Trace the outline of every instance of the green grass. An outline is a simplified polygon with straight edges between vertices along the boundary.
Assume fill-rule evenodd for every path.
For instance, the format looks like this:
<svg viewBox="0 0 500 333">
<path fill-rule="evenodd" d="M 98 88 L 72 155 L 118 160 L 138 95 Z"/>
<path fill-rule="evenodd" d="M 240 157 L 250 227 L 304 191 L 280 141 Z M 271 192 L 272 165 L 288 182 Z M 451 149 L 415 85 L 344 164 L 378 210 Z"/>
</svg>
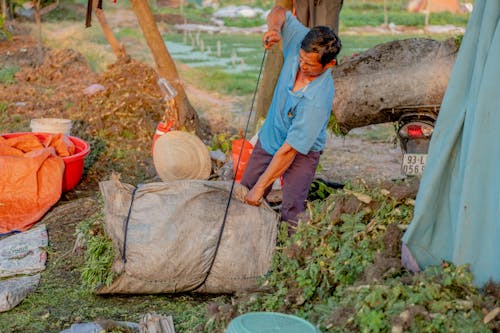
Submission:
<svg viewBox="0 0 500 333">
<path fill-rule="evenodd" d="M 10 67 L 3 67 L 0 71 L 0 84 L 10 85 L 15 83 L 15 73 L 19 71 L 21 69 L 17 66 L 14 66 Z"/>
<path fill-rule="evenodd" d="M 155 313 L 173 316 L 176 332 L 192 333 L 194 328 L 204 322 L 206 305 L 211 301 L 228 301 L 226 296 L 212 296 L 191 294 L 169 295 L 126 295 L 102 296 L 94 295 L 89 287 L 93 282 L 106 280 L 107 276 L 103 269 L 109 268 L 111 256 L 109 251 L 99 252 L 107 243 L 102 241 L 105 235 L 99 234 L 87 248 L 87 262 L 82 262 L 82 257 L 72 253 L 70 248 L 67 252 L 59 245 L 54 246 L 52 237 L 48 252 L 48 258 L 46 270 L 42 272 L 42 278 L 40 284 L 34 293 L 30 294 L 21 304 L 8 312 L 0 313 L 0 332 L 5 333 L 21 332 L 38 333 L 57 333 L 74 323 L 95 321 L 101 319 L 107 319 L 119 321 L 129 321 L 138 323 L 143 315 L 147 313 Z M 98 212 L 80 223 L 77 229 L 88 237 L 89 233 L 102 223 L 103 216 L 101 204 Z"/>
<path fill-rule="evenodd" d="M 225 18 L 224 21 L 224 25 L 230 27 L 255 27 L 260 26 L 266 24 L 266 19 L 264 18 L 235 18 L 237 19 L 229 18 Z"/>
<path fill-rule="evenodd" d="M 356 0 L 345 1 L 340 14 L 340 24 L 341 28 L 366 26 L 379 26 L 383 24 L 387 15 L 387 23 L 393 23 L 397 25 L 401 25 L 422 27 L 425 23 L 425 15 L 421 13 L 412 13 L 407 11 L 407 0 L 386 0 L 386 13 L 384 14 L 384 1 Z M 449 24 L 464 27 L 467 23 L 470 14 L 454 14 L 445 12 L 443 13 L 431 13 L 429 16 L 429 24 L 434 25 L 442 25 Z M 182 9 L 182 11 L 189 22 L 210 23 L 210 16 L 214 11 L 212 7 L 200 8 L 192 4 L 187 4 Z M 255 19 L 241 18 L 231 19 L 227 18 L 223 20 L 227 26 L 246 27 L 259 26 L 266 22 L 264 19 L 257 18 Z M 246 4 L 250 6 L 266 9 L 270 9 L 273 5 L 273 1 L 247 1 Z M 162 13 L 180 14 L 182 8 L 156 8 L 155 12 Z M 232 5 L 241 5 L 244 1 L 220 1 L 220 7 Z"/>
<path fill-rule="evenodd" d="M 140 29 L 137 29 L 129 28 L 128 27 L 126 28 L 117 29 L 117 31 L 115 34 L 116 38 L 119 40 L 123 38 L 134 38 L 139 39 L 143 38 L 143 35 Z"/>
<path fill-rule="evenodd" d="M 397 25 L 414 26 L 421 27 L 425 25 L 425 15 L 421 13 L 412 13 L 407 11 L 407 5 L 408 1 L 404 0 L 386 0 L 386 11 L 384 14 L 384 1 L 350 0 L 352 1 L 345 1 L 342 9 L 340 13 L 340 24 L 341 28 L 365 26 L 379 26 L 385 23 L 385 13 L 387 16 L 387 23 L 393 23 Z M 469 18 L 469 14 L 454 14 L 447 12 L 441 13 L 431 13 L 429 16 L 429 25 L 440 25 L 451 24 L 457 26 L 465 27 Z"/>
<path fill-rule="evenodd" d="M 215 10 L 212 7 L 200 8 L 192 4 L 188 4 L 180 8 L 166 7 L 159 7 L 153 8 L 154 13 L 161 14 L 170 14 L 183 15 L 187 22 L 196 22 L 200 24 L 211 24 L 211 16 Z"/>
<path fill-rule="evenodd" d="M 192 332 L 192 329 L 203 322 L 205 307 L 208 298 L 194 295 L 174 295 L 124 296 L 103 297 L 91 294 L 81 289 L 76 272 L 70 275 L 58 276 L 52 271 L 55 267 L 51 266 L 43 273 L 41 282 L 35 293 L 31 294 L 14 310 L 0 314 L 0 331 L 4 333 L 15 332 L 44 333 L 55 333 L 69 327 L 72 323 L 85 322 L 90 322 L 100 319 L 110 319 L 120 321 L 129 321 L 138 323 L 141 317 L 147 313 L 157 313 L 165 315 L 172 315 L 177 332 Z"/>
<path fill-rule="evenodd" d="M 4 20 L 3 16 L 0 16 L 0 41 L 6 38 L 10 39 L 11 37 L 11 35 L 9 31 L 5 28 L 4 24 L 5 18 Z"/>
<path fill-rule="evenodd" d="M 373 332 L 390 328 L 390 315 L 400 314 L 402 303 L 426 305 L 436 316 L 427 322 L 419 317 L 413 330 L 434 332 L 466 329 L 486 331 L 477 305 L 485 300 L 470 285 L 470 276 L 461 268 L 449 267 L 428 272 L 412 283 L 403 283 L 404 273 L 389 277 L 381 283 L 368 285 L 366 289 L 354 290 L 352 283 L 380 249 L 384 227 L 391 223 L 408 223 L 411 219 L 411 208 L 404 204 L 391 202 L 384 204 L 379 209 L 369 206 L 357 214 L 344 214 L 338 224 L 330 225 L 329 218 L 336 196 L 329 200 L 312 204 L 313 219 L 307 227 L 302 228 L 294 239 L 288 241 L 282 236 L 282 245 L 274 260 L 274 270 L 267 278 L 274 289 L 271 293 L 254 297 L 252 302 L 242 303 L 240 311 L 258 310 L 281 311 L 280 305 L 289 300 L 289 310 L 325 327 L 325 332 L 362 331 Z M 94 321 L 100 318 L 138 322 L 141 316 L 151 312 L 173 316 L 177 333 L 195 332 L 195 327 L 207 323 L 206 307 L 209 302 L 230 303 L 235 299 L 227 296 L 215 296 L 184 294 L 179 295 L 95 296 L 83 287 L 81 276 L 83 265 L 82 259 L 70 252 L 58 251 L 51 245 L 46 269 L 43 273 L 39 287 L 14 309 L 0 314 L 0 332 L 11 333 L 15 332 L 46 333 L 58 332 L 74 323 Z M 209 46 L 214 53 L 219 40 L 222 46 L 221 57 L 231 58 L 234 48 L 250 69 L 237 74 L 225 72 L 223 67 L 197 67 L 182 69 L 180 76 L 202 88 L 226 94 L 250 94 L 254 88 L 263 51 L 260 44 L 260 36 L 226 35 L 205 35 L 203 37 L 205 47 Z M 369 11 L 380 10 L 380 3 L 353 0 L 345 2 L 341 18 L 341 27 L 367 24 L 380 25 L 381 15 Z M 416 37 L 412 35 L 345 36 L 341 36 L 344 46 L 340 57 L 362 52 L 374 45 L 396 39 Z M 0 131 L 15 131 L 28 130 L 28 120 L 20 115 L 8 114 L 8 104 L 0 103 Z M 358 310 L 350 321 L 357 329 L 330 326 L 329 318 L 341 308 L 354 308 Z M 315 250 L 312 256 L 298 259 L 287 256 L 284 252 L 294 248 L 298 243 Z M 209 21 L 209 10 L 201 11 L 187 5 L 184 9 L 188 17 Z M 306 302 L 299 305 L 290 297 L 296 285 Z M 396 23 L 396 17 L 406 17 L 401 8 L 389 11 L 389 21 Z M 462 309 L 457 301 L 469 297 L 474 300 L 473 308 Z M 98 52 L 92 52 L 90 58 L 93 68 L 97 70 L 101 57 Z M 132 28 L 118 32 L 120 37 L 139 38 Z M 182 44 L 184 34 L 164 36 L 167 40 Z M 174 60 L 187 64 L 200 63 L 200 59 L 189 60 L 174 54 Z M 99 141 L 100 146 L 94 145 L 90 153 L 105 150 L 103 141 Z M 92 39 L 106 45 L 105 38 L 96 34 Z M 128 159 L 126 154 L 117 150 L 115 158 Z M 435 17 L 448 23 L 449 17 L 441 13 Z M 373 136 L 383 139 L 387 132 L 373 132 Z M 374 231 L 366 231 L 371 221 L 376 221 Z M 272 1 L 254 0 L 255 5 L 262 3 L 270 6 Z M 422 16 L 414 15 L 412 19 L 418 26 Z M 221 1 L 221 6 L 237 3 L 241 1 Z M 432 38 L 442 39 L 450 36 L 439 35 Z M 101 220 L 102 216 L 96 215 L 93 222 Z M 340 284 L 338 290 L 331 281 Z M 380 199 L 380 194 L 369 194 Z M 400 4 L 407 1 L 391 1 Z M 160 9 L 166 12 L 174 9 Z M 431 14 L 431 24 L 435 24 Z"/>
<path fill-rule="evenodd" d="M 389 332 L 397 316 L 404 318 L 405 311 L 409 312 L 409 332 L 490 332 L 488 326 L 483 323 L 483 309 L 492 309 L 499 306 L 498 299 L 481 293 L 472 284 L 472 276 L 467 266 L 455 266 L 447 263 L 429 268 L 419 274 L 411 274 L 392 263 L 388 268 L 379 262 L 379 267 L 368 271 L 374 274 L 372 280 L 363 275 L 366 268 L 377 267 L 377 255 L 382 252 L 382 259 L 394 256 L 388 249 L 387 230 L 392 227 L 393 242 L 401 237 L 393 231 L 411 222 L 413 214 L 413 204 L 409 200 L 395 201 L 378 189 L 369 190 L 359 185 L 346 184 L 344 190 L 337 190 L 325 200 L 309 203 L 308 210 L 312 219 L 300 224 L 296 234 L 289 238 L 281 224 L 278 246 L 272 261 L 272 270 L 262 279 L 267 291 L 249 295 L 204 295 L 188 294 L 166 295 L 119 295 L 97 296 L 82 284 L 81 275 L 83 271 L 92 281 L 103 282 L 108 278 L 100 270 L 109 266 L 110 252 L 101 253 L 91 246 L 86 249 L 96 260 L 102 255 L 108 259 L 101 262 L 82 263 L 83 257 L 72 253 L 70 241 L 65 248 L 50 239 L 49 258 L 39 287 L 17 307 L 0 315 L 0 332 L 56 333 L 76 322 L 91 322 L 99 319 L 138 322 L 147 312 L 173 316 L 176 332 L 181 333 L 203 332 L 208 333 L 222 333 L 232 316 L 208 312 L 208 304 L 231 306 L 241 314 L 253 311 L 273 311 L 294 314 L 319 326 L 324 333 L 350 332 Z M 103 225 L 102 203 L 98 205 L 99 211 L 80 224 L 78 230 L 88 235 L 103 236 L 96 228 Z M 343 312 L 344 317 L 336 315 Z"/>
<path fill-rule="evenodd" d="M 196 82 L 197 86 L 198 86 L 205 90 L 214 91 L 224 94 L 231 95 L 239 95 L 239 96 L 252 94 L 255 89 L 256 81 L 254 75 L 241 73 L 232 74 L 224 73 L 221 68 L 207 68 L 203 69 L 194 69 L 183 73 L 185 79 L 191 82 Z"/>
<path fill-rule="evenodd" d="M 8 108 L 8 104 L 0 101 L 0 133 L 23 132 L 30 131 L 29 123 L 29 119 L 28 119 L 23 115 L 15 113 L 9 113 Z"/>
<path fill-rule="evenodd" d="M 254 91 L 264 51 L 261 44 L 261 36 L 257 34 L 251 35 L 229 35 L 202 33 L 171 33 L 164 36 L 170 53 L 175 61 L 190 66 L 187 68 L 183 67 L 180 75 L 189 82 L 207 90 L 228 94 L 243 95 L 250 94 Z M 376 45 L 398 39 L 404 39 L 417 37 L 441 40 L 454 36 L 450 34 L 428 35 L 413 33 L 415 34 L 359 35 L 340 35 L 343 45 L 342 50 L 338 58 L 340 64 L 345 56 L 346 57 L 363 52 Z M 231 59 L 236 56 L 237 61 L 233 63 Z M 220 56 L 216 53 L 220 48 Z"/>
</svg>

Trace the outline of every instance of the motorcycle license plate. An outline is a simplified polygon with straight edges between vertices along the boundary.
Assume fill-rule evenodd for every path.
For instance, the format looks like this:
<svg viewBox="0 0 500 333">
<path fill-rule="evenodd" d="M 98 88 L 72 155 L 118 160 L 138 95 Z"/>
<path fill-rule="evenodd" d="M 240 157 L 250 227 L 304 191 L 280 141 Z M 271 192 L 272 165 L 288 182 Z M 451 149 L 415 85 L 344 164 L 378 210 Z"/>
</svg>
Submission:
<svg viewBox="0 0 500 333">
<path fill-rule="evenodd" d="M 403 157 L 402 168 L 402 172 L 407 175 L 422 175 L 424 168 L 426 162 L 427 154 L 404 154 Z"/>
</svg>

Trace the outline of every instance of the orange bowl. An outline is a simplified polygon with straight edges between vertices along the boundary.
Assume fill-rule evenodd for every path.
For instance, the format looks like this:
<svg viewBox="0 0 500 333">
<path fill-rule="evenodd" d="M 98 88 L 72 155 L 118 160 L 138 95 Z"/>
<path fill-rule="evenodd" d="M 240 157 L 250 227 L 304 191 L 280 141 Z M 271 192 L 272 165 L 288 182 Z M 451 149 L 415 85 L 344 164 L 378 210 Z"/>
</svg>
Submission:
<svg viewBox="0 0 500 333">
<path fill-rule="evenodd" d="M 75 146 L 75 154 L 62 158 L 65 165 L 64 175 L 63 176 L 62 191 L 66 192 L 76 187 L 80 181 L 83 171 L 85 157 L 90 153 L 90 145 L 85 141 L 77 137 L 72 136 L 68 136 Z M 10 133 L 1 135 L 6 139 L 26 134 L 33 134 L 41 140 L 39 141 L 43 141 L 52 133 L 30 132 L 18 132 L 16 133 Z"/>
</svg>

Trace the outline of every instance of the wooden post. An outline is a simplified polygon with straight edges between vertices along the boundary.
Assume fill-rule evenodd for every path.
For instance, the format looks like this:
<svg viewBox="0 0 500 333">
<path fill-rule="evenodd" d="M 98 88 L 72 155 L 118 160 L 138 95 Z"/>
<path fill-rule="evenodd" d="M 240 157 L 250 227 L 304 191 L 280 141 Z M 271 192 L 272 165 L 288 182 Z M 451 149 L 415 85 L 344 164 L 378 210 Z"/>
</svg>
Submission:
<svg viewBox="0 0 500 333">
<path fill-rule="evenodd" d="M 38 65 L 42 64 L 44 58 L 42 42 L 42 34 L 41 21 L 40 6 L 41 0 L 33 0 L 33 4 L 35 9 L 35 19 L 37 30 L 37 48 L 38 52 L 37 59 Z"/>
<path fill-rule="evenodd" d="M 265 60 L 261 83 L 258 89 L 258 93 L 255 106 L 255 116 L 253 126 L 255 131 L 260 122 L 264 119 L 267 114 L 268 109 L 271 103 L 275 87 L 283 64 L 283 56 L 281 50 L 281 42 L 279 45 L 275 45 L 269 50 Z M 292 0 L 275 0 L 275 6 L 280 6 L 292 10 Z"/>
<path fill-rule="evenodd" d="M 146 0 L 131 0 L 132 8 L 137 18 L 142 31 L 148 45 L 151 51 L 156 64 L 159 75 L 167 79 L 177 92 L 175 99 L 178 108 L 180 125 L 184 127 L 188 130 L 194 130 L 198 131 L 199 121 L 198 116 L 188 100 L 180 79 L 174 62 L 167 49 L 164 41 L 159 31 L 150 8 Z"/>
<path fill-rule="evenodd" d="M 144 315 L 140 322 L 140 333 L 175 333 L 175 330 L 173 322 L 172 316 L 164 316 L 152 314 L 148 314 Z"/>
<path fill-rule="evenodd" d="M 118 40 L 113 33 L 106 20 L 103 10 L 97 7 L 98 2 L 97 0 L 93 2 L 93 9 L 100 24 L 102 30 L 115 55 L 119 61 L 123 61 L 126 62 L 130 61 L 130 57 L 126 54 L 125 46 L 121 43 Z"/>
<path fill-rule="evenodd" d="M 4 20 L 7 19 L 7 14 L 8 10 L 7 9 L 7 5 L 6 0 L 1 0 L 1 2 L 2 16 Z"/>
</svg>

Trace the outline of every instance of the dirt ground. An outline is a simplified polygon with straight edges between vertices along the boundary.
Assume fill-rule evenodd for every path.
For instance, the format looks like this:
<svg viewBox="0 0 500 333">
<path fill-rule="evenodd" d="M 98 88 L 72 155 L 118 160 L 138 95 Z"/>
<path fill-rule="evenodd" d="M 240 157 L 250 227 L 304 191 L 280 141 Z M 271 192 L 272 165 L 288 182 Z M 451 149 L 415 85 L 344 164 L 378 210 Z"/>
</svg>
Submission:
<svg viewBox="0 0 500 333">
<path fill-rule="evenodd" d="M 63 103 L 76 103 L 71 96 L 83 98 L 81 91 L 89 85 L 99 81 L 106 81 L 106 74 L 110 80 L 110 70 L 100 78 L 87 68 L 84 59 L 77 53 L 67 50 L 49 50 L 44 64 L 37 69 L 32 68 L 38 60 L 35 40 L 29 34 L 29 29 L 23 29 L 21 25 L 16 29 L 17 33 L 12 41 L 1 41 L 0 46 L 0 60 L 4 66 L 18 65 L 22 69 L 17 76 L 24 82 L 1 90 L 0 97 L 4 102 L 11 103 L 6 112 L 20 113 L 29 118 L 48 116 L 58 117 L 63 116 L 73 119 L 86 117 L 81 108 L 64 108 Z M 391 124 L 380 124 L 352 130 L 346 137 L 330 137 L 321 160 L 321 170 L 318 175 L 330 181 L 344 182 L 356 179 L 363 179 L 368 182 L 375 182 L 379 180 L 396 179 L 402 177 L 400 170 L 401 152 L 398 146 L 394 144 L 394 132 Z M 224 96 L 217 93 L 204 91 L 194 86 L 186 85 L 186 93 L 195 109 L 201 109 L 200 117 L 206 125 L 208 131 L 216 132 L 231 131 L 243 127 L 245 120 L 240 110 L 248 110 L 250 102 L 241 97 L 233 96 Z M 148 132 L 160 116 L 161 111 L 154 115 L 147 115 L 150 119 L 142 141 L 147 141 L 151 131 Z M 36 90 L 43 81 L 50 81 L 51 90 L 57 87 L 57 96 L 48 88 Z M 118 15 L 124 18 L 127 25 L 129 15 Z M 100 123 L 94 126 L 95 131 L 99 130 Z M 161 105 L 154 105 L 153 108 L 161 109 Z M 61 115 L 61 107 L 66 109 Z M 87 107 L 90 102 L 81 104 Z M 114 70 L 119 71 L 120 64 Z"/>
<path fill-rule="evenodd" d="M 161 116 L 163 108 L 157 88 L 154 70 L 149 64 L 138 62 L 112 64 L 102 75 L 94 73 L 89 67 L 82 55 L 72 49 L 44 48 L 45 58 L 39 58 L 36 42 L 32 36 L 30 30 L 22 25 L 15 25 L 13 39 L 0 41 L 0 62 L 4 67 L 17 66 L 21 69 L 16 74 L 16 84 L 3 86 L 0 92 L 0 101 L 6 105 L 6 115 L 0 117 L 2 128 L 8 128 L 6 132 L 29 131 L 29 119 L 44 117 L 62 117 L 74 120 L 72 135 L 82 137 L 90 142 L 94 151 L 87 157 L 94 165 L 86 169 L 80 184 L 73 190 L 63 194 L 60 201 L 47 215 L 43 221 L 48 224 L 49 232 L 53 222 L 65 221 L 65 228 L 54 231 L 52 240 L 62 241 L 64 250 L 69 252 L 74 242 L 74 226 L 92 213 L 91 206 L 95 205 L 99 181 L 107 179 L 112 171 L 120 171 L 124 180 L 136 184 L 140 175 L 142 181 L 158 180 L 154 168 L 150 151 L 152 135 Z M 381 124 L 353 130 L 344 137 L 330 137 L 320 162 L 321 168 L 317 176 L 329 181 L 340 183 L 359 180 L 371 184 L 400 178 L 401 151 L 394 143 L 394 131 L 391 124 Z M 245 121 L 242 110 L 248 110 L 250 103 L 245 97 L 227 96 L 202 90 L 194 86 L 186 85 L 186 92 L 195 110 L 203 110 L 199 114 L 207 132 L 215 133 L 235 130 L 242 127 Z M 94 82 L 112 87 L 106 93 L 88 97 L 81 92 Z M 108 141 L 108 148 L 116 152 L 112 156 L 102 156 L 102 143 L 93 139 L 94 134 L 103 135 Z M 137 150 L 133 156 L 119 156 L 122 151 Z M 126 24 L 131 16 L 124 15 Z"/>
<path fill-rule="evenodd" d="M 45 215 L 41 222 L 47 225 L 53 252 L 48 260 L 60 262 L 66 267 L 57 270 L 57 274 L 77 284 L 79 280 L 78 272 L 74 268 L 81 264 L 82 256 L 70 256 L 76 249 L 75 227 L 83 220 L 93 215 L 98 204 L 98 181 L 107 179 L 113 170 L 120 172 L 123 180 L 133 183 L 158 180 L 151 159 L 151 139 L 163 110 L 154 70 L 150 63 L 137 61 L 111 64 L 101 75 L 93 72 L 82 55 L 75 50 L 67 48 L 44 48 L 45 58 L 39 58 L 36 42 L 31 34 L 31 30 L 20 25 L 15 27 L 15 33 L 12 41 L 0 41 L 0 65 L 20 67 L 14 84 L 0 88 L 0 102 L 7 106 L 5 114 L 0 113 L 0 130 L 7 127 L 9 132 L 29 130 L 29 119 L 44 117 L 62 117 L 74 120 L 72 135 L 84 138 L 91 143 L 93 151 L 88 158 L 92 165 L 86 168 L 80 184 L 73 190 L 63 194 L 60 201 Z M 401 150 L 394 143 L 394 130 L 391 124 L 380 124 L 354 130 L 344 137 L 330 137 L 320 162 L 321 168 L 317 175 L 327 181 L 342 183 L 353 181 L 361 181 L 371 185 L 400 178 Z M 187 84 L 185 88 L 190 101 L 199 114 L 206 131 L 213 133 L 231 131 L 241 128 L 244 121 L 241 110 L 248 110 L 250 102 L 246 97 L 228 96 L 203 90 Z M 83 94 L 83 90 L 95 82 L 110 88 L 104 93 L 90 96 Z M 133 59 L 140 47 L 132 41 L 124 41 Z M 93 138 L 98 135 L 107 139 L 107 156 L 103 152 L 103 143 Z M 133 25 L 130 15 L 120 15 L 123 23 Z M 53 38 L 52 43 L 64 45 L 52 32 L 47 32 Z M 71 31 L 66 31 L 63 35 L 67 38 Z"/>
<path fill-rule="evenodd" d="M 4 86 L 0 91 L 0 101 L 6 104 L 7 117 L 2 120 L 8 124 L 3 126 L 8 132 L 29 131 L 29 119 L 44 117 L 62 117 L 74 120 L 72 134 L 90 141 L 93 150 L 87 158 L 93 165 L 85 170 L 81 183 L 72 191 L 63 194 L 60 205 L 78 199 L 90 197 L 94 198 L 98 192 L 98 181 L 107 179 L 112 171 L 120 172 L 124 181 L 133 183 L 159 180 L 155 172 L 150 151 L 152 136 L 163 110 L 152 64 L 135 61 L 128 63 L 113 63 L 100 75 L 92 71 L 81 54 L 70 48 L 44 48 L 44 59 L 40 58 L 30 27 L 21 24 L 13 26 L 14 35 L 12 41 L 4 40 L 0 42 L 0 62 L 4 66 L 17 66 L 21 69 L 16 74 L 16 84 Z M 344 137 L 330 136 L 320 162 L 320 170 L 317 175 L 326 181 L 341 183 L 359 181 L 373 185 L 386 181 L 403 178 L 400 171 L 401 151 L 394 141 L 393 124 L 379 124 L 353 130 Z M 206 133 L 233 132 L 244 126 L 248 112 L 250 103 L 248 97 L 226 96 L 214 92 L 204 91 L 193 85 L 185 85 L 186 92 L 191 103 L 198 112 Z M 84 89 L 95 82 L 110 87 L 105 93 L 87 96 L 82 93 Z M 121 24 L 133 25 L 133 16 L 118 11 L 118 15 L 109 16 L 112 23 L 119 17 Z M 97 133 L 108 140 L 107 149 L 113 151 L 113 157 L 102 155 L 102 143 L 93 139 Z M 65 45 L 52 29 L 45 33 L 57 44 Z M 138 52 L 136 43 L 124 41 L 128 50 L 132 53 Z M 88 215 L 88 210 L 82 205 L 82 219 Z M 133 155 L 125 156 L 123 152 L 137 150 Z M 209 134 L 204 141 L 209 142 Z"/>
</svg>

